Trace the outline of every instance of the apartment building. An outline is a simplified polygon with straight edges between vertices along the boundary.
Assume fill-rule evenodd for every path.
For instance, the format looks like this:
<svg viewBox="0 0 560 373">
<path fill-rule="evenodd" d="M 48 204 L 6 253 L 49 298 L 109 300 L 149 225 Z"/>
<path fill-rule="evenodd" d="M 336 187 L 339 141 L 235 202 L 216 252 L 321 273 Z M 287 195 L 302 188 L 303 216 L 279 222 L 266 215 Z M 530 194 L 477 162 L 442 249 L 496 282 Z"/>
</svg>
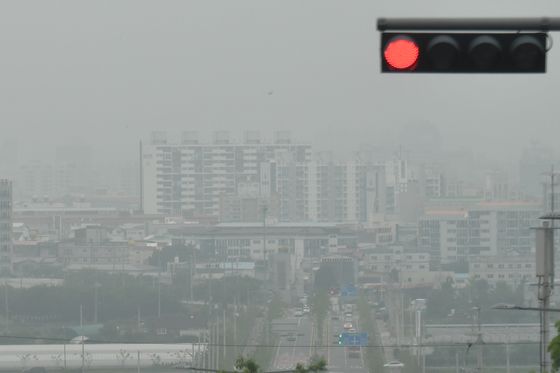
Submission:
<svg viewBox="0 0 560 373">
<path fill-rule="evenodd" d="M 142 208 L 145 213 L 158 213 L 168 215 L 198 217 L 220 217 L 220 202 L 224 195 L 236 195 L 240 184 L 255 183 L 259 184 L 259 195 L 268 196 L 279 188 L 280 194 L 291 202 L 281 213 L 288 219 L 296 218 L 304 214 L 300 211 L 304 199 L 303 189 L 305 184 L 296 177 L 304 177 L 302 168 L 311 158 L 311 146 L 307 144 L 294 144 L 288 134 L 280 131 L 275 133 L 273 142 L 262 141 L 256 132 L 246 132 L 243 142 L 237 143 L 231 140 L 228 132 L 216 132 L 212 143 L 200 142 L 195 132 L 184 132 L 179 142 L 168 139 L 167 134 L 159 132 L 152 134 L 151 143 L 141 146 L 141 181 Z M 276 173 L 276 162 L 279 158 L 281 170 Z M 275 178 L 278 174 L 282 178 L 278 182 Z M 284 182 L 288 178 L 290 183 Z"/>
<path fill-rule="evenodd" d="M 165 133 L 154 133 L 150 144 L 142 146 L 142 199 L 144 212 L 195 218 L 211 217 L 223 222 L 263 221 L 263 210 L 272 221 L 293 222 L 317 221 L 322 222 L 364 222 L 377 220 L 386 213 L 386 166 L 354 160 L 336 163 L 332 158 L 320 156 L 312 160 L 311 145 L 293 143 L 285 133 L 277 132 L 272 142 L 262 141 L 258 135 L 252 132 L 246 133 L 242 143 L 233 142 L 226 132 L 215 133 L 213 143 L 202 143 L 192 132 L 184 132 L 181 141 L 170 141 Z M 400 176 L 394 178 L 400 189 L 404 188 Z M 399 167 L 395 167 L 399 175 L 403 174 Z"/>
<path fill-rule="evenodd" d="M 533 234 L 529 228 L 538 224 L 537 219 L 540 213 L 540 207 L 537 203 L 520 201 L 507 201 L 503 202 L 481 202 L 467 209 L 453 210 L 429 210 L 418 222 L 418 244 L 421 249 L 430 253 L 432 258 L 432 266 L 436 267 L 440 264 L 467 260 L 471 257 L 482 256 L 511 255 L 527 254 L 533 246 Z"/>
</svg>

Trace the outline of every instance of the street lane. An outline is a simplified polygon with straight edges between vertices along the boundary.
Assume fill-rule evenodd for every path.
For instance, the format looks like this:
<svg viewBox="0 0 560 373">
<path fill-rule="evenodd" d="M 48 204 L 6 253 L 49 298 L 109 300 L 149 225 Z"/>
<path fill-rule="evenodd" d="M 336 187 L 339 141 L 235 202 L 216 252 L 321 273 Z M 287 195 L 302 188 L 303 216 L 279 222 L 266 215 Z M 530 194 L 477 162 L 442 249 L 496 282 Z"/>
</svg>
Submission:
<svg viewBox="0 0 560 373">
<path fill-rule="evenodd" d="M 329 346 L 327 349 L 327 359 L 329 372 L 334 372 L 367 373 L 367 368 L 365 367 L 364 358 L 365 348 L 355 348 L 352 352 L 350 347 L 338 346 L 338 335 L 346 331 L 343 329 L 344 319 L 343 312 L 340 316 L 338 320 L 333 320 L 332 316 L 335 315 L 330 311 L 328 318 L 329 340 Z M 362 331 L 359 328 L 359 322 L 357 312 L 353 312 L 353 320 L 352 322 L 357 333 Z"/>
<path fill-rule="evenodd" d="M 312 322 L 307 316 L 301 317 L 287 317 L 277 321 L 285 324 L 283 328 L 276 333 L 280 336 L 272 368 L 275 370 L 284 370 L 293 369 L 297 363 L 307 364 L 310 359 L 312 351 L 311 347 L 312 341 Z"/>
</svg>

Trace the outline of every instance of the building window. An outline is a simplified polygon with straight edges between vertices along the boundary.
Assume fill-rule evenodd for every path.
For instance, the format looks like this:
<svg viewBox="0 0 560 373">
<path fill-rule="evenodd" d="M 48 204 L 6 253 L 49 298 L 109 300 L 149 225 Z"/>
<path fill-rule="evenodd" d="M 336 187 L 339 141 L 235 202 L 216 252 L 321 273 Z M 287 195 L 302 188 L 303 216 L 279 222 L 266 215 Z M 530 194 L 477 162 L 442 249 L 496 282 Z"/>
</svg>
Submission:
<svg viewBox="0 0 560 373">
<path fill-rule="evenodd" d="M 167 335 L 167 329 L 165 328 L 157 328 L 156 331 L 156 335 Z"/>
</svg>

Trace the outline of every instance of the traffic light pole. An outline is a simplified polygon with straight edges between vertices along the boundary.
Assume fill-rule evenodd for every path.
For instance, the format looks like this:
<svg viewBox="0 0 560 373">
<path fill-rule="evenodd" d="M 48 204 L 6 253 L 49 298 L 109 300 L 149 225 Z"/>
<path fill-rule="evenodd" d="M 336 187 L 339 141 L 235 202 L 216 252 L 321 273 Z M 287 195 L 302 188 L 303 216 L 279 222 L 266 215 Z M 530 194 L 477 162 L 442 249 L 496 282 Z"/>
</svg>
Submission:
<svg viewBox="0 0 560 373">
<path fill-rule="evenodd" d="M 560 17 L 543 17 L 539 18 L 377 18 L 377 31 L 404 30 L 430 30 L 434 31 L 438 30 L 461 31 L 469 30 L 476 31 L 539 31 L 543 32 L 550 31 L 560 31 Z"/>
</svg>

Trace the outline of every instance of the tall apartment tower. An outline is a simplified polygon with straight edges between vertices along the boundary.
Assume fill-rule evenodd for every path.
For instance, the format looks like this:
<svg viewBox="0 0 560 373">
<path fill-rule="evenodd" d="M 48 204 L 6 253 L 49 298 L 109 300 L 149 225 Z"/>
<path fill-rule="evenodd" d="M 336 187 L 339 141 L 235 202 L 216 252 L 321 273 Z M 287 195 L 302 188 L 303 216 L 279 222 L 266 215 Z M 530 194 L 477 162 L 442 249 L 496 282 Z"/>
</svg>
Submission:
<svg viewBox="0 0 560 373">
<path fill-rule="evenodd" d="M 153 132 L 150 144 L 143 144 L 141 148 L 141 183 L 142 205 L 144 212 L 178 216 L 203 217 L 218 217 L 220 213 L 220 202 L 225 196 L 238 194 L 240 186 L 255 183 L 261 186 L 260 193 L 265 196 L 275 192 L 277 183 L 274 179 L 275 160 L 288 157 L 295 164 L 304 164 L 311 159 L 311 146 L 306 144 L 293 144 L 285 132 L 276 132 L 273 142 L 262 141 L 257 132 L 246 132 L 242 143 L 230 141 L 229 132 L 221 131 L 214 133 L 213 143 L 200 142 L 195 131 L 185 131 L 179 139 L 168 139 L 166 132 Z"/>
<path fill-rule="evenodd" d="M 13 254 L 12 235 L 12 185 L 11 181 L 4 179 L 0 179 L 0 274 L 4 274 L 12 271 L 12 258 Z"/>
</svg>

